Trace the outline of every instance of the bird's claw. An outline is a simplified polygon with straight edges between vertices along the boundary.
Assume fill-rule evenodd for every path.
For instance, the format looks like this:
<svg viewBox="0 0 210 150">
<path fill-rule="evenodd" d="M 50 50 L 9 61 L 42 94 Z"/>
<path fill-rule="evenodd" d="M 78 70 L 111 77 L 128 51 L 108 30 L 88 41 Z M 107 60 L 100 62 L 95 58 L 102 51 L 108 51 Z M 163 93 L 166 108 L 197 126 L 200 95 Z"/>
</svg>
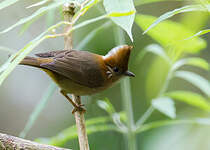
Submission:
<svg viewBox="0 0 210 150">
<path fill-rule="evenodd" d="M 79 112 L 84 112 L 82 113 L 86 112 L 86 110 L 83 106 L 85 105 L 83 104 L 79 104 L 78 106 L 74 107 L 73 111 L 72 109 L 72 114 L 73 114 L 78 111 Z"/>
</svg>

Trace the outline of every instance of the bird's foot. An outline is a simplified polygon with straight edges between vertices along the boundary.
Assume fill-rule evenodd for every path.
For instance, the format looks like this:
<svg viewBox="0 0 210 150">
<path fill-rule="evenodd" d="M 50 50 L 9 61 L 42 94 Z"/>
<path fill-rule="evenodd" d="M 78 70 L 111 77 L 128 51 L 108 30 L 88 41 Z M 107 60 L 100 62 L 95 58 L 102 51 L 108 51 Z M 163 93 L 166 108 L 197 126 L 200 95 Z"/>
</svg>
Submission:
<svg viewBox="0 0 210 150">
<path fill-rule="evenodd" d="M 74 108 L 72 111 L 72 115 L 73 114 L 78 111 L 78 112 L 82 112 L 85 113 L 86 111 L 87 110 L 83 107 L 84 105 L 85 104 L 80 104 L 75 107 Z"/>
</svg>

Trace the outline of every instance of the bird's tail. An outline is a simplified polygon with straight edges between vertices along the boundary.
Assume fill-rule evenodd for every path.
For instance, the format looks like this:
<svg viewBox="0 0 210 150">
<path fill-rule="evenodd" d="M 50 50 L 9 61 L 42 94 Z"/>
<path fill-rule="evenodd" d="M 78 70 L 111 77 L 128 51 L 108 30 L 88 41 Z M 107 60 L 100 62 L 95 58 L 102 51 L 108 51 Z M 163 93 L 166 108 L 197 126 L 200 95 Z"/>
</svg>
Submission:
<svg viewBox="0 0 210 150">
<path fill-rule="evenodd" d="M 22 65 L 26 65 L 35 67 L 42 68 L 41 64 L 48 63 L 49 63 L 53 60 L 50 58 L 39 58 L 27 56 L 19 63 Z"/>
</svg>

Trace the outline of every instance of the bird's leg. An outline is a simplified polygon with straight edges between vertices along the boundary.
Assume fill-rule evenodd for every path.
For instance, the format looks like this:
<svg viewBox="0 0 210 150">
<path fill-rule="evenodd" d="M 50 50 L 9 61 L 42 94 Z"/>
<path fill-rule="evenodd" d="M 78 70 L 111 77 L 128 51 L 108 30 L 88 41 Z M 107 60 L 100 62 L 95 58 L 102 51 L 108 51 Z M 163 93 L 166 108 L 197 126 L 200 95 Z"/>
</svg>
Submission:
<svg viewBox="0 0 210 150">
<path fill-rule="evenodd" d="M 69 97 L 65 91 L 62 90 L 60 91 L 63 96 L 66 97 L 67 100 L 73 105 L 74 109 L 72 111 L 73 115 L 76 111 L 80 111 L 80 112 L 84 111 L 85 113 L 86 109 L 81 106 L 84 106 L 84 104 L 77 104 Z"/>
</svg>

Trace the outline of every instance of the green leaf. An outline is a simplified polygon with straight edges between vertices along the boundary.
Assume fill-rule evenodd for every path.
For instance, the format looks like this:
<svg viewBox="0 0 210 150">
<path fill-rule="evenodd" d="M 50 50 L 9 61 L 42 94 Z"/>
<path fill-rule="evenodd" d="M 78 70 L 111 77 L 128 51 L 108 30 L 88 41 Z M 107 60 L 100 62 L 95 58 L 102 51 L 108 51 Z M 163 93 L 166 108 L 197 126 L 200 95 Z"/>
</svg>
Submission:
<svg viewBox="0 0 210 150">
<path fill-rule="evenodd" d="M 119 26 L 125 30 L 129 36 L 132 42 L 133 40 L 132 33 L 131 31 L 135 16 L 135 8 L 133 2 L 133 0 L 124 0 L 120 1 L 116 0 L 104 0 L 103 3 L 104 6 L 107 13 L 110 14 L 114 13 L 115 14 L 114 17 L 111 17 L 112 21 Z M 117 15 L 113 12 L 118 12 L 118 13 Z M 129 12 L 130 15 L 128 17 L 127 14 Z M 125 12 L 126 16 L 124 15 L 123 15 Z M 121 12 L 121 15 L 120 16 L 119 12 L 120 14 Z M 117 17 L 118 16 L 120 17 Z"/>
<path fill-rule="evenodd" d="M 48 27 L 54 24 L 55 16 L 55 15 L 58 10 L 55 8 L 53 9 L 52 9 L 47 12 L 46 19 L 46 26 Z"/>
<path fill-rule="evenodd" d="M 146 78 L 145 84 L 146 88 L 146 94 L 149 101 L 154 98 L 159 97 L 159 96 L 162 92 L 164 87 L 165 87 L 165 83 L 168 77 L 169 72 L 171 65 L 167 62 L 161 58 L 159 57 L 157 57 L 153 59 L 155 60 L 151 60 L 151 64 L 149 65 L 148 63 L 148 68 Z M 151 88 L 152 86 L 152 90 Z"/>
<path fill-rule="evenodd" d="M 103 109 L 107 112 L 112 116 L 112 114 L 116 112 L 113 106 L 110 102 L 108 98 L 105 98 L 105 100 L 98 100 L 97 103 L 99 107 Z"/>
<path fill-rule="evenodd" d="M 104 31 L 104 29 L 110 27 L 111 23 L 112 22 L 108 22 L 104 24 L 91 31 L 91 32 L 86 35 L 84 39 L 81 40 L 83 41 L 81 41 L 77 44 L 76 49 L 82 49 L 85 45 L 86 47 L 87 43 L 89 43 L 93 38 L 94 37 L 95 37 L 97 33 Z"/>
<path fill-rule="evenodd" d="M 107 123 L 111 121 L 111 118 L 109 117 L 99 117 L 91 119 L 90 119 L 86 121 L 86 130 L 88 135 L 93 134 L 97 132 L 112 131 L 118 131 L 118 130 L 114 125 L 108 124 Z M 40 138 L 35 140 L 42 143 L 44 143 L 57 146 L 62 146 L 67 142 L 70 140 L 77 138 L 77 130 L 75 125 L 72 126 L 62 131 L 56 136 L 49 138 Z"/>
<path fill-rule="evenodd" d="M 82 27 L 85 26 L 86 26 L 91 23 L 93 23 L 97 21 L 103 20 L 103 19 L 107 18 L 107 14 L 105 15 L 99 16 L 95 18 L 90 19 L 82 22 L 81 23 L 74 26 L 73 25 L 72 31 Z"/>
<path fill-rule="evenodd" d="M 35 17 L 39 17 L 38 16 L 43 14 L 44 13 L 45 13 L 51 9 L 55 8 L 63 4 L 65 1 L 58 1 L 60 2 L 55 2 L 45 7 L 43 7 L 38 10 L 30 16 L 20 19 L 19 21 L 6 29 L 0 32 L 0 34 L 6 33 L 7 32 L 20 25 L 24 24 L 29 21 L 35 18 Z"/>
<path fill-rule="evenodd" d="M 135 6 L 137 6 L 145 4 L 159 2 L 166 1 L 170 2 L 167 0 L 135 0 Z M 176 1 L 183 1 L 181 0 L 169 0 L 173 2 Z"/>
<path fill-rule="evenodd" d="M 5 68 L 4 73 L 3 71 L 0 75 L 0 86 L 7 77 L 14 69 L 21 61 L 25 56 L 33 50 L 33 48 L 34 48 L 45 39 L 49 37 L 43 35 L 46 33 L 44 32 L 41 34 L 36 38 L 27 44 L 24 48 L 20 50 L 12 56 L 14 56 L 14 58 L 10 63 L 6 62 L 4 65 L 7 63 L 9 64 L 7 66 L 7 68 Z"/>
<path fill-rule="evenodd" d="M 75 16 L 76 18 L 78 13 L 79 15 L 79 13 L 84 11 L 85 14 L 91 7 L 92 7 L 97 4 L 100 0 L 90 0 L 87 4 L 86 6 L 85 4 L 85 7 L 77 12 L 73 18 L 73 20 Z M 83 13 L 83 15 L 84 15 L 84 14 Z"/>
<path fill-rule="evenodd" d="M 7 61 L 2 65 L 0 67 L 0 73 L 1 73 L 7 69 L 10 64 L 10 62 L 17 56 L 14 54 L 12 55 L 11 55 Z"/>
<path fill-rule="evenodd" d="M 42 14 L 38 16 L 23 24 L 19 32 L 19 35 L 21 35 L 29 28 L 31 24 L 37 20 L 43 15 L 45 14 Z"/>
<path fill-rule="evenodd" d="M 197 118 L 196 117 L 195 122 L 202 125 L 210 125 L 210 119 L 208 118 Z"/>
<path fill-rule="evenodd" d="M 192 92 L 186 91 L 175 91 L 167 93 L 165 95 L 170 97 L 176 100 L 178 100 L 182 102 L 184 102 L 192 106 L 194 106 L 201 109 L 206 111 L 210 111 L 210 103 L 202 96 L 198 94 Z"/>
<path fill-rule="evenodd" d="M 7 47 L 1 46 L 0 45 L 0 50 L 5 51 L 12 53 L 16 52 L 15 51 L 15 50 L 12 49 Z"/>
<path fill-rule="evenodd" d="M 192 36 L 186 39 L 187 40 L 191 39 L 191 38 L 199 36 L 206 34 L 210 32 L 210 29 L 204 29 L 206 30 L 202 30 L 198 32 Z"/>
<path fill-rule="evenodd" d="M 19 1 L 20 0 L 5 0 L 1 2 L 0 5 L 0 10 L 9 6 Z"/>
<path fill-rule="evenodd" d="M 154 53 L 155 54 L 166 60 L 168 62 L 170 62 L 170 59 L 167 55 L 162 47 L 157 44 L 152 44 L 150 45 L 145 48 L 144 49 L 148 52 Z"/>
<path fill-rule="evenodd" d="M 210 4 L 209 0 L 199 0 L 200 4 L 205 8 L 206 8 L 207 11 L 210 12 L 210 9 L 209 4 Z"/>
<path fill-rule="evenodd" d="M 192 72 L 184 71 L 176 71 L 174 75 L 176 76 L 174 77 L 178 77 L 183 79 L 189 82 L 198 88 L 205 94 L 209 97 L 210 95 L 210 85 L 208 81 L 209 80 L 207 80 L 199 75 Z"/>
<path fill-rule="evenodd" d="M 180 20 L 180 24 L 181 23 L 186 27 L 190 29 L 191 31 L 195 32 L 195 33 L 199 31 L 205 27 L 208 22 L 209 17 L 209 13 L 208 12 L 200 11 L 193 11 L 195 12 L 185 13 L 186 14 L 179 16 L 182 17 L 178 20 Z M 192 21 L 192 19 L 195 20 L 197 21 Z"/>
<path fill-rule="evenodd" d="M 124 119 L 125 117 L 121 114 L 121 115 L 117 113 L 116 112 L 113 105 L 111 104 L 108 98 L 106 98 L 106 99 L 102 101 L 103 100 L 98 100 L 97 103 L 99 107 L 103 109 L 109 114 L 112 119 L 113 123 L 119 128 L 119 130 L 125 133 L 127 131 L 127 127 L 121 122 L 121 118 L 122 119 L 126 120 Z M 124 118 L 122 118 L 123 116 Z"/>
<path fill-rule="evenodd" d="M 152 105 L 153 107 L 169 117 L 174 119 L 175 117 L 176 119 L 176 110 L 173 100 L 167 97 L 162 97 L 158 98 L 152 100 Z"/>
<path fill-rule="evenodd" d="M 144 34 L 154 27 L 161 22 L 177 14 L 185 12 L 196 11 L 207 11 L 206 8 L 201 5 L 190 5 L 186 6 L 176 9 L 172 11 L 170 11 L 162 15 L 157 19 L 145 30 L 143 34 Z M 210 5 L 205 6 L 208 7 L 210 7 Z"/>
<path fill-rule="evenodd" d="M 185 58 L 178 61 L 173 64 L 175 65 L 173 65 L 171 70 L 175 71 L 176 70 L 183 66 L 184 65 L 190 65 L 201 68 L 205 70 L 209 70 L 209 65 L 207 61 L 201 58 L 192 57 L 190 58 Z"/>
<path fill-rule="evenodd" d="M 194 33 L 190 30 L 181 24 L 171 21 L 165 21 L 163 22 L 162 22 L 152 30 L 149 31 L 148 34 L 149 35 L 155 40 L 161 44 L 162 46 L 168 50 L 169 50 L 173 49 L 175 52 L 175 56 L 172 57 L 175 57 L 176 55 L 180 55 L 184 52 L 193 53 L 195 53 L 206 47 L 206 42 L 203 40 L 197 37 L 193 38 L 189 40 L 183 40 L 186 39 L 188 37 L 192 36 Z M 135 20 L 138 25 L 144 30 L 146 29 L 149 24 L 150 24 L 157 19 L 156 18 L 152 16 L 144 15 L 137 15 Z"/>
<path fill-rule="evenodd" d="M 43 5 L 49 1 L 51 0 L 43 0 L 39 2 L 38 2 L 27 7 L 26 6 L 27 10 L 29 8 L 40 6 Z"/>
<path fill-rule="evenodd" d="M 193 124 L 197 125 L 195 124 L 202 125 L 208 125 L 209 127 L 210 123 L 210 119 L 208 118 L 195 118 L 197 119 L 183 120 L 166 120 L 156 121 L 149 123 L 143 125 L 138 128 L 137 128 L 135 132 L 138 133 L 144 132 L 152 129 L 164 126 L 172 125 L 187 124 Z"/>
<path fill-rule="evenodd" d="M 54 38 L 57 36 L 51 35 L 45 35 L 45 34 L 54 29 L 64 24 L 68 24 L 64 21 L 62 21 L 50 27 L 45 31 L 43 32 L 33 40 L 31 41 L 15 54 L 15 58 L 8 66 L 0 76 L 0 86 L 7 77 L 21 61 L 24 57 L 28 54 L 38 45 L 44 40 L 50 38 Z M 102 20 L 102 19 L 106 18 L 106 15 L 103 15 L 83 22 L 74 26 L 69 32 L 70 33 L 75 30 L 87 25 L 96 21 Z"/>
</svg>

